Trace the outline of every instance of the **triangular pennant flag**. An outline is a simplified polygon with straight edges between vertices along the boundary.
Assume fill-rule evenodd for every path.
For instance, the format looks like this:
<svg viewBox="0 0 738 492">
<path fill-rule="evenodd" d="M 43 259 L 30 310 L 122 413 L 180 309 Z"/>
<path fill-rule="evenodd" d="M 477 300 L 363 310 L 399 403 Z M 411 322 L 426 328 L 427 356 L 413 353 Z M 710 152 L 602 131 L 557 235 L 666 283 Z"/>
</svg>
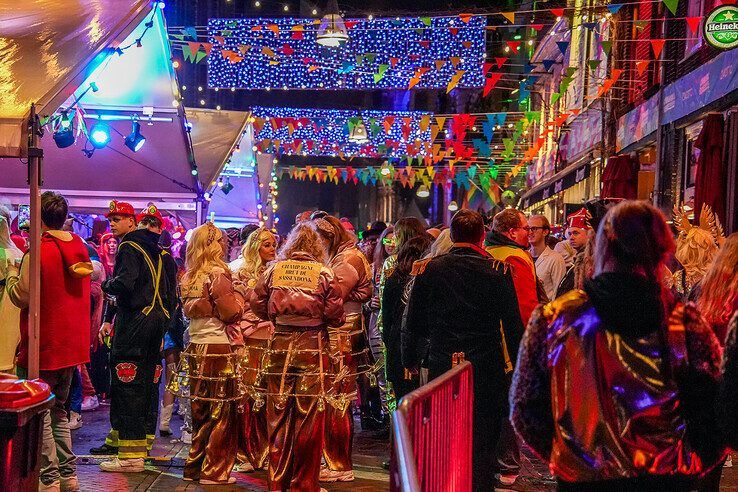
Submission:
<svg viewBox="0 0 738 492">
<path fill-rule="evenodd" d="M 378 67 L 378 71 L 374 76 L 374 82 L 377 83 L 383 79 L 385 74 L 385 73 L 389 67 L 389 65 L 385 64 L 380 64 Z"/>
<path fill-rule="evenodd" d="M 485 79 L 485 83 L 483 91 L 483 97 L 486 97 L 489 93 L 499 81 L 503 73 L 496 72 L 488 74 L 490 76 Z"/>
<path fill-rule="evenodd" d="M 421 134 L 425 133 L 427 130 L 430 124 L 430 115 L 426 114 L 421 117 L 419 124 L 419 130 Z"/>
<path fill-rule="evenodd" d="M 530 64 L 531 63 L 526 63 L 525 65 L 524 63 L 523 72 L 525 74 L 530 74 L 533 70 L 535 68 L 534 65 Z"/>
<path fill-rule="evenodd" d="M 541 63 L 546 71 L 550 71 L 554 64 L 556 63 L 555 60 L 548 59 L 544 59 Z"/>
<path fill-rule="evenodd" d="M 523 42 L 519 41 L 506 41 L 507 46 L 514 52 L 516 52 L 521 44 Z"/>
<path fill-rule="evenodd" d="M 445 64 L 446 62 L 446 60 L 435 60 L 435 66 L 437 71 L 440 71 Z"/>
<path fill-rule="evenodd" d="M 247 45 L 239 45 L 238 49 L 241 54 L 241 55 L 245 55 L 251 48 L 253 46 Z"/>
<path fill-rule="evenodd" d="M 564 15 L 564 9 L 562 8 L 557 8 L 555 9 L 550 9 L 550 11 L 554 16 L 559 17 L 563 17 Z"/>
<path fill-rule="evenodd" d="M 289 56 L 293 54 L 294 53 L 294 49 L 288 44 L 284 44 L 281 49 L 281 52 L 286 55 Z"/>
<path fill-rule="evenodd" d="M 678 0 L 662 0 L 663 2 L 672 14 L 673 15 L 677 15 L 678 4 Z"/>
<path fill-rule="evenodd" d="M 588 62 L 588 65 L 591 70 L 594 70 L 598 68 L 601 62 L 601 60 L 597 59 L 593 60 L 589 60 Z"/>
<path fill-rule="evenodd" d="M 623 4 L 609 4 L 606 6 L 609 12 L 614 15 L 615 14 L 622 8 Z"/>
<path fill-rule="evenodd" d="M 172 34 L 172 37 L 180 41 L 183 41 L 185 36 L 184 34 Z"/>
<path fill-rule="evenodd" d="M 582 23 L 581 26 L 586 29 L 592 30 L 596 28 L 597 24 L 596 22 L 584 22 L 586 23 Z"/>
<path fill-rule="evenodd" d="M 511 23 L 509 24 L 515 24 L 515 12 L 501 12 L 501 15 Z"/>
<path fill-rule="evenodd" d="M 291 38 L 296 40 L 300 40 L 304 39 L 304 26 L 302 25 L 296 25 L 291 28 L 292 33 L 291 34 Z"/>
<path fill-rule="evenodd" d="M 205 51 L 205 55 L 209 55 L 213 46 L 213 44 L 212 43 L 208 43 L 203 42 L 201 45 Z"/>
<path fill-rule="evenodd" d="M 497 68 L 501 68 L 508 59 L 507 57 L 495 57 L 495 62 L 497 66 Z"/>
<path fill-rule="evenodd" d="M 202 51 L 198 51 L 195 56 L 194 63 L 198 63 L 204 58 L 209 55 L 207 53 Z"/>
<path fill-rule="evenodd" d="M 654 53 L 654 57 L 657 59 L 659 58 L 665 43 L 665 40 L 661 39 L 652 39 L 650 42 Z"/>
<path fill-rule="evenodd" d="M 384 119 L 383 124 L 385 131 L 385 133 L 389 134 L 393 125 L 395 120 L 395 116 L 386 116 Z"/>
<path fill-rule="evenodd" d="M 530 24 L 530 28 L 534 29 L 532 30 L 540 31 L 544 28 L 544 24 L 542 23 L 537 23 L 535 24 Z"/>
<path fill-rule="evenodd" d="M 611 79 L 613 83 L 614 83 L 619 79 L 623 72 L 623 69 L 616 69 L 614 67 L 611 71 Z"/>
<path fill-rule="evenodd" d="M 455 69 L 458 66 L 461 60 L 461 58 L 459 57 L 450 57 L 449 59 Z"/>
<path fill-rule="evenodd" d="M 636 69 L 639 76 L 643 74 L 648 66 L 650 62 L 649 60 L 644 60 L 646 61 L 637 61 L 635 65 L 636 65 Z"/>
<path fill-rule="evenodd" d="M 189 26 L 187 27 L 186 27 L 182 30 L 180 32 L 190 39 L 197 40 L 197 32 L 195 27 L 193 26 Z"/>
<path fill-rule="evenodd" d="M 510 154 L 513 152 L 515 143 L 512 139 L 508 138 L 504 138 L 503 141 L 504 146 L 507 153 Z"/>
<path fill-rule="evenodd" d="M 280 33 L 279 26 L 276 24 L 269 24 L 265 27 L 272 32 L 273 32 L 276 37 L 279 37 L 279 31 Z"/>
<path fill-rule="evenodd" d="M 182 46 L 183 56 L 184 60 L 186 61 L 190 60 L 194 62 L 195 58 L 195 54 L 199 51 L 200 43 L 194 42 L 187 42 L 187 44 Z"/>
<path fill-rule="evenodd" d="M 559 101 L 559 100 L 562 96 L 562 94 L 560 93 L 553 93 L 551 96 L 551 104 L 553 104 Z"/>
<path fill-rule="evenodd" d="M 690 32 L 694 35 L 696 35 L 700 26 L 701 21 L 701 17 L 687 17 L 686 20 Z"/>
<path fill-rule="evenodd" d="M 560 42 L 556 42 L 556 44 L 563 56 L 564 55 L 565 55 L 570 43 L 569 41 L 558 41 Z"/>
<path fill-rule="evenodd" d="M 390 66 L 394 69 L 399 61 L 399 58 L 395 57 L 390 57 Z"/>
<path fill-rule="evenodd" d="M 472 14 L 468 13 L 461 13 L 463 14 L 459 14 L 459 17 L 465 24 L 469 22 L 472 16 Z"/>
<path fill-rule="evenodd" d="M 422 23 L 428 27 L 432 26 L 431 25 L 431 18 L 429 17 L 421 17 L 420 19 Z"/>
<path fill-rule="evenodd" d="M 430 47 L 431 41 L 428 39 L 424 39 L 419 41 L 420 46 L 424 48 L 424 49 L 428 49 Z"/>
<path fill-rule="evenodd" d="M 446 94 L 447 92 L 447 94 L 456 87 L 464 75 L 465 74 L 465 70 L 458 70 L 451 78 L 447 86 Z"/>
<path fill-rule="evenodd" d="M 459 29 L 454 27 L 450 27 L 449 30 L 452 35 L 455 36 L 458 34 L 459 30 Z"/>
<path fill-rule="evenodd" d="M 608 55 L 609 55 L 612 47 L 612 41 L 606 40 L 608 41 L 601 41 L 601 43 L 600 43 L 604 53 Z"/>
<path fill-rule="evenodd" d="M 376 58 L 376 53 L 371 53 L 371 52 L 369 53 L 365 53 L 364 56 L 370 63 L 374 63 L 374 62 Z"/>
</svg>

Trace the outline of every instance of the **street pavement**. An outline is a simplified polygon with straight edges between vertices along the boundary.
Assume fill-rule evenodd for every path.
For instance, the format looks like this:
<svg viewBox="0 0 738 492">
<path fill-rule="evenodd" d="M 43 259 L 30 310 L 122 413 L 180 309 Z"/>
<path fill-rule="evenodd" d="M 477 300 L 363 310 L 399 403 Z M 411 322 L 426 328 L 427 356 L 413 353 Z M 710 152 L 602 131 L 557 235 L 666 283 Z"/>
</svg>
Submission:
<svg viewBox="0 0 738 492">
<path fill-rule="evenodd" d="M 176 413 L 172 419 L 173 436 L 167 438 L 157 437 L 154 447 L 144 473 L 130 474 L 103 473 L 98 467 L 101 457 L 89 455 L 89 449 L 102 443 L 109 427 L 108 406 L 104 404 L 96 410 L 83 413 L 84 426 L 72 432 L 73 448 L 78 457 L 78 476 L 82 492 L 115 491 L 205 491 L 209 490 L 226 491 L 267 491 L 266 473 L 262 471 L 251 473 L 233 473 L 237 480 L 236 484 L 225 486 L 202 486 L 192 482 L 186 482 L 181 479 L 184 462 L 189 448 L 179 440 L 181 419 Z M 360 431 L 356 421 L 357 434 L 354 446 L 354 457 L 356 480 L 350 483 L 322 484 L 328 491 L 343 491 L 372 492 L 389 490 L 389 475 L 381 466 L 382 462 L 388 459 L 390 447 L 389 440 L 377 439 L 374 433 Z M 546 465 L 535 458 L 528 452 L 524 452 L 521 461 L 521 475 L 513 486 L 494 489 L 498 491 L 539 492 L 556 491 L 555 483 L 549 475 Z M 738 492 L 738 467 L 724 468 L 720 490 Z"/>
</svg>

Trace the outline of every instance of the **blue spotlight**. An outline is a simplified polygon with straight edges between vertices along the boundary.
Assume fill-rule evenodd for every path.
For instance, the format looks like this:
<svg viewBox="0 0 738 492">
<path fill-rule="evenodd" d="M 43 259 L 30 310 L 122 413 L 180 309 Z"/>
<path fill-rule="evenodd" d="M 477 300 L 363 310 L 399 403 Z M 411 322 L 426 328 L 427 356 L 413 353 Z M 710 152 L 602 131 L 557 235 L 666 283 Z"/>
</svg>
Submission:
<svg viewBox="0 0 738 492">
<path fill-rule="evenodd" d="M 140 132 L 140 124 L 138 121 L 134 121 L 132 125 L 132 130 L 130 134 L 125 138 L 125 144 L 131 151 L 136 152 L 141 149 L 144 144 L 146 140 L 144 136 Z"/>
<path fill-rule="evenodd" d="M 104 148 L 110 141 L 110 129 L 108 125 L 101 122 L 97 122 L 92 128 L 89 134 L 90 136 L 90 141 L 93 146 L 98 149 Z"/>
</svg>

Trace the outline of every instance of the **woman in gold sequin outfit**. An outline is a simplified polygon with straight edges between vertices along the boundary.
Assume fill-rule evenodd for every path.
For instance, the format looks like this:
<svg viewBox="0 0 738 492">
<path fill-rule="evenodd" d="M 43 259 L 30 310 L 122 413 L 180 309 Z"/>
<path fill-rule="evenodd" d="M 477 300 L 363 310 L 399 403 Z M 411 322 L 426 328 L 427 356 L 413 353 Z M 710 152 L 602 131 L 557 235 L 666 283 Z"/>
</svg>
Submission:
<svg viewBox="0 0 738 492">
<path fill-rule="evenodd" d="M 183 353 L 183 369 L 187 370 L 190 388 L 193 431 L 192 443 L 183 474 L 184 480 L 199 480 L 201 484 L 222 484 L 235 482 L 235 478 L 229 476 L 234 464 L 238 442 L 238 419 L 237 408 L 240 403 L 238 392 L 238 359 L 227 333 L 227 326 L 241 319 L 244 302 L 242 296 L 234 291 L 232 278 L 227 265 L 223 260 L 224 252 L 221 243 L 224 233 L 208 222 L 195 229 L 187 248 L 186 259 L 187 269 L 181 285 L 184 313 L 191 321 L 189 328 L 190 343 Z"/>
<path fill-rule="evenodd" d="M 326 376 L 328 367 L 328 327 L 340 327 L 345 320 L 340 287 L 331 270 L 325 266 L 326 252 L 313 224 L 304 222 L 295 226 L 280 251 L 276 262 L 267 268 L 258 281 L 250 298 L 251 309 L 259 318 L 271 320 L 275 328 L 256 380 L 257 386 L 262 378 L 265 384 L 266 408 L 269 442 L 268 482 L 270 491 L 294 491 L 315 492 L 319 490 L 318 479 L 321 457 L 321 448 L 326 404 L 342 403 L 334 388 L 335 384 Z"/>
</svg>

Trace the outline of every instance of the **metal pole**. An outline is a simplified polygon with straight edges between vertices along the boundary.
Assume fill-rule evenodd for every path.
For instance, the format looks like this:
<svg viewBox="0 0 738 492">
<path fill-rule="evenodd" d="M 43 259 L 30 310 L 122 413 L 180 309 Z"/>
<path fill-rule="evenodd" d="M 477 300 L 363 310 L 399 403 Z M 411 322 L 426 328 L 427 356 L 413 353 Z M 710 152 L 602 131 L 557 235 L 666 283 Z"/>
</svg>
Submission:
<svg viewBox="0 0 738 492">
<path fill-rule="evenodd" d="M 28 379 L 34 379 L 39 377 L 39 340 L 40 318 L 40 243 L 41 239 L 40 190 L 42 183 L 42 177 L 41 166 L 43 158 L 43 150 L 37 147 L 40 128 L 35 106 L 32 104 L 28 124 L 28 179 L 30 199 L 30 242 L 29 259 L 30 287 L 28 335 Z"/>
<path fill-rule="evenodd" d="M 653 196 L 653 200 L 654 204 L 657 208 L 661 208 L 662 204 L 661 196 L 663 192 L 661 184 L 663 152 L 662 150 L 663 140 L 662 122 L 663 118 L 664 106 L 665 67 L 664 58 L 666 49 L 664 47 L 661 52 L 659 57 L 660 67 L 657 120 L 655 159 L 655 174 Z M 665 39 L 666 29 L 666 22 L 663 18 L 661 28 L 662 39 Z"/>
</svg>

